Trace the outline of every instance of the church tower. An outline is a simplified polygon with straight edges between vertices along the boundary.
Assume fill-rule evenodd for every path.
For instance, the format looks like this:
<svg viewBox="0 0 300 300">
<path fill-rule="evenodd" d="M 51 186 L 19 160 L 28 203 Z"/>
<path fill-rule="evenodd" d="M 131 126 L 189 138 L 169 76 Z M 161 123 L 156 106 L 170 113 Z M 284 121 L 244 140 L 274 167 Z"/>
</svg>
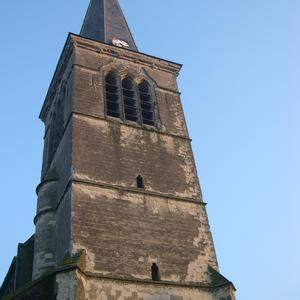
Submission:
<svg viewBox="0 0 300 300">
<path fill-rule="evenodd" d="M 25 288 L 13 289 L 10 299 L 105 300 L 137 299 L 204 300 L 235 300 L 233 284 L 220 274 L 211 233 L 198 179 L 189 136 L 187 130 L 176 79 L 181 68 L 179 64 L 139 52 L 117 0 L 91 0 L 80 34 L 69 34 L 40 114 L 41 119 L 45 125 L 45 138 L 41 182 L 37 188 L 38 201 L 35 219 L 36 231 L 30 242 L 33 246 L 32 275 Z"/>
</svg>

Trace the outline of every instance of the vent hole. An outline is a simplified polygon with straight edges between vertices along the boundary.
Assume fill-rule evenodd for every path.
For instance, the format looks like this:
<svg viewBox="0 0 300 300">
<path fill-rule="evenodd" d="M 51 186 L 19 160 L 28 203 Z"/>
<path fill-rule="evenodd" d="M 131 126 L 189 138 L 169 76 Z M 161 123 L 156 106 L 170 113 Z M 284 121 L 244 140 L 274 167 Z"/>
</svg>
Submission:
<svg viewBox="0 0 300 300">
<path fill-rule="evenodd" d="M 156 263 L 153 263 L 151 267 L 152 279 L 154 281 L 158 281 L 162 280 L 160 278 L 159 268 Z"/>
<path fill-rule="evenodd" d="M 140 175 L 136 178 L 137 184 L 137 188 L 144 188 L 145 187 L 144 184 L 144 180 L 142 176 Z"/>
</svg>

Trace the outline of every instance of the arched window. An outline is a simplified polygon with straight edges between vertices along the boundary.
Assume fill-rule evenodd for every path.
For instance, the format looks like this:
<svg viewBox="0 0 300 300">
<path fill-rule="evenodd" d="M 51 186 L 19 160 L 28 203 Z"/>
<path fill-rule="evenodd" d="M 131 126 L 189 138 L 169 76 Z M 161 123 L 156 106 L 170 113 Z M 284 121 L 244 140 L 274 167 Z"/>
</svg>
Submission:
<svg viewBox="0 0 300 300">
<path fill-rule="evenodd" d="M 154 281 L 159 281 L 161 280 L 160 275 L 159 269 L 156 263 L 153 263 L 151 267 L 152 279 Z"/>
<path fill-rule="evenodd" d="M 113 72 L 111 72 L 106 75 L 105 80 L 106 100 L 107 115 L 113 117 L 120 118 L 120 112 L 119 93 L 118 82 L 116 74 Z"/>
<path fill-rule="evenodd" d="M 148 82 L 144 80 L 139 84 L 139 90 L 141 105 L 142 119 L 143 123 L 149 125 L 153 126 L 154 124 L 154 105 L 150 86 Z"/>
<path fill-rule="evenodd" d="M 125 118 L 126 120 L 130 120 L 135 122 L 138 121 L 137 104 L 137 100 L 135 86 L 133 81 L 130 77 L 126 76 L 122 81 L 122 86 L 124 105 L 124 110 Z"/>
<path fill-rule="evenodd" d="M 145 187 L 144 184 L 144 180 L 142 176 L 141 175 L 138 175 L 137 179 L 136 177 L 137 187 L 138 188 L 144 188 Z"/>
<path fill-rule="evenodd" d="M 117 73 L 114 71 L 110 71 L 105 77 L 106 105 L 106 112 L 108 116 L 110 116 L 135 122 L 140 122 L 151 126 L 155 126 L 154 100 L 151 85 L 144 79 L 138 86 L 138 94 L 134 80 L 130 76 L 126 76 L 121 82 L 121 88 L 119 85 L 120 82 Z"/>
</svg>

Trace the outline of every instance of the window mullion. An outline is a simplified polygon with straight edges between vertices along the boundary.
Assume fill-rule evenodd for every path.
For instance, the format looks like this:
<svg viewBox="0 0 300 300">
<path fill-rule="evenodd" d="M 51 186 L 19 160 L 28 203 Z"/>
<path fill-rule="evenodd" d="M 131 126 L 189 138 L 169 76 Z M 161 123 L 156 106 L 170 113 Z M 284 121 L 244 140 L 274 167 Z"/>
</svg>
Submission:
<svg viewBox="0 0 300 300">
<path fill-rule="evenodd" d="M 139 85 L 135 86 L 137 92 L 136 103 L 137 107 L 138 123 L 142 125 L 143 124 L 142 109 L 141 102 L 141 98 L 139 88 L 138 86 Z"/>
<path fill-rule="evenodd" d="M 118 77 L 118 81 L 119 91 L 118 89 L 119 96 L 119 100 L 120 112 L 121 118 L 124 122 L 125 118 L 126 120 L 125 115 L 125 107 L 124 98 L 122 82 L 123 79 L 120 77 Z"/>
</svg>

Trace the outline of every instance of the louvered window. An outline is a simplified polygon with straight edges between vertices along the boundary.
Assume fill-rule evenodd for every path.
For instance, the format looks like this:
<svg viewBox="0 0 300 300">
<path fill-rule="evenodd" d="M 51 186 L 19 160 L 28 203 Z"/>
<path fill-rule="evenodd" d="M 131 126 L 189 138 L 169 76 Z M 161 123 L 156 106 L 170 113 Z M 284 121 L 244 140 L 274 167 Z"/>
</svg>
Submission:
<svg viewBox="0 0 300 300">
<path fill-rule="evenodd" d="M 105 78 L 106 99 L 107 113 L 108 116 L 117 117 L 115 118 L 120 118 L 120 107 L 118 81 L 116 74 L 114 72 L 110 72 Z"/>
<path fill-rule="evenodd" d="M 125 77 L 122 81 L 122 86 L 124 105 L 124 111 L 125 119 L 128 120 L 136 122 L 138 121 L 137 100 L 136 94 L 135 85 L 133 81 L 130 77 Z"/>
<path fill-rule="evenodd" d="M 150 87 L 149 83 L 144 80 L 139 84 L 139 90 L 141 105 L 142 119 L 143 123 L 149 125 L 153 126 L 154 124 L 154 106 Z"/>
<path fill-rule="evenodd" d="M 155 125 L 154 102 L 152 89 L 149 83 L 144 79 L 137 87 L 134 81 L 130 76 L 126 76 L 122 81 L 114 70 L 112 71 L 105 76 L 106 107 L 107 115 L 118 118 L 152 126 Z M 122 86 L 119 86 L 120 82 Z"/>
</svg>

